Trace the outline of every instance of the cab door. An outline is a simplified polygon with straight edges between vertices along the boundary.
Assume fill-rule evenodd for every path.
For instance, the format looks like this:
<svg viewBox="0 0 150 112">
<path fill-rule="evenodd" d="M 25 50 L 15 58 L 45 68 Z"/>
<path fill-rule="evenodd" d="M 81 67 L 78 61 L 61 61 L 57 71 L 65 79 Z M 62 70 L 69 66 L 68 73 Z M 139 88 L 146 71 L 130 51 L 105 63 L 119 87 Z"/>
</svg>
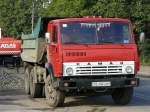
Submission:
<svg viewBox="0 0 150 112">
<path fill-rule="evenodd" d="M 50 42 L 48 50 L 49 48 L 48 52 L 49 56 L 48 60 L 49 58 L 48 62 L 49 60 L 49 62 L 52 66 L 53 71 L 54 75 L 54 76 L 58 77 L 59 73 L 60 75 L 61 63 L 61 57 L 59 56 L 60 52 L 60 49 L 58 41 L 58 25 L 57 25 L 53 23 L 51 23 L 50 26 L 49 30 L 50 34 Z"/>
</svg>

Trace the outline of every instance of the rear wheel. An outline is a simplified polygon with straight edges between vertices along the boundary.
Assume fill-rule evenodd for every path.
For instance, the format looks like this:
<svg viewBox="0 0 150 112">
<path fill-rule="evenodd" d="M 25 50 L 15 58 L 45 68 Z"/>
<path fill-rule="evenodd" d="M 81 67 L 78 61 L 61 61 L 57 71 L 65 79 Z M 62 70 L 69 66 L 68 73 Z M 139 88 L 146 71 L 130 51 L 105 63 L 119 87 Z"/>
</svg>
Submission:
<svg viewBox="0 0 150 112">
<path fill-rule="evenodd" d="M 25 92 L 28 94 L 30 94 L 30 88 L 29 84 L 30 86 L 29 81 L 30 83 L 29 76 L 30 70 L 27 66 L 25 69 L 25 78 L 24 76 L 25 83 L 24 81 L 25 87 Z"/>
<path fill-rule="evenodd" d="M 33 68 L 30 73 L 30 94 L 32 98 L 37 98 L 42 97 L 42 93 L 43 85 L 38 83 L 35 83 L 34 80 L 34 75 L 36 75 L 34 71 L 34 68 Z"/>
<path fill-rule="evenodd" d="M 65 96 L 64 92 L 61 91 L 55 88 L 50 84 L 48 83 L 50 80 L 50 76 L 48 76 L 47 79 L 45 86 L 45 94 L 47 102 L 50 106 L 55 107 L 63 106 L 65 98 Z"/>
<path fill-rule="evenodd" d="M 112 97 L 116 105 L 117 104 L 121 105 L 125 105 L 129 104 L 133 96 L 133 87 L 128 87 L 126 88 L 121 88 L 115 89 L 113 93 L 112 92 Z"/>
</svg>

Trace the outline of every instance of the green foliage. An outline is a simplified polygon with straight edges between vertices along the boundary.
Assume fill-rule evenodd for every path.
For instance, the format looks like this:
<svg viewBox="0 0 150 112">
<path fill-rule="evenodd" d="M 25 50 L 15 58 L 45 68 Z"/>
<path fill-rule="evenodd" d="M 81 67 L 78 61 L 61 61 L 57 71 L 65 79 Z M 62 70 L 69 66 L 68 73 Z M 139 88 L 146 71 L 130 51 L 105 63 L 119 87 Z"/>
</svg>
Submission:
<svg viewBox="0 0 150 112">
<path fill-rule="evenodd" d="M 150 39 L 146 39 L 145 42 L 140 44 L 140 50 L 139 48 L 140 52 L 140 59 L 142 63 L 142 64 L 146 65 L 150 65 L 150 46 L 149 42 L 150 44 Z"/>
<path fill-rule="evenodd" d="M 49 0 L 0 0 L 0 27 L 5 31 L 8 36 L 13 37 L 20 37 L 22 33 L 27 33 L 31 32 L 32 20 L 31 21 L 33 2 L 34 4 L 35 14 L 33 15 L 37 16 L 39 11 L 43 6 L 43 2 L 47 2 Z"/>
<path fill-rule="evenodd" d="M 31 24 L 30 19 L 31 18 L 30 5 L 29 6 L 30 1 L 28 1 L 29 3 L 27 4 L 25 0 L 24 1 L 22 0 L 14 0 L 16 1 L 10 0 L 1 0 L 0 3 L 0 27 L 5 30 L 5 31 L 8 36 L 15 37 L 20 37 L 21 33 L 24 32 L 29 32 L 31 27 L 30 28 Z"/>
<path fill-rule="evenodd" d="M 99 0 L 95 6 L 94 7 L 94 11 L 96 15 L 102 15 L 104 17 L 128 17 L 128 13 L 127 11 L 128 7 L 127 9 L 125 0 Z"/>
<path fill-rule="evenodd" d="M 148 0 L 132 0 L 132 3 L 131 1 L 130 7 L 133 7 L 130 9 L 131 15 L 134 19 L 133 20 L 136 26 L 138 32 L 142 31 L 143 29 L 144 31 L 145 23 L 149 21 L 150 23 L 150 1 Z"/>
</svg>

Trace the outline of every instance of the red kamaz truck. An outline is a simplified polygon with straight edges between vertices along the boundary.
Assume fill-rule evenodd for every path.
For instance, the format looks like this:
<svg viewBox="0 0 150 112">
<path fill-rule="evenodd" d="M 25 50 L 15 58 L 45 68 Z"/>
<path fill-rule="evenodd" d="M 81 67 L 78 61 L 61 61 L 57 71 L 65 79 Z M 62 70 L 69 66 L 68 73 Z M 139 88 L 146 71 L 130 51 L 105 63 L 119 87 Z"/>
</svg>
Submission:
<svg viewBox="0 0 150 112">
<path fill-rule="evenodd" d="M 32 34 L 26 35 L 22 35 L 23 44 L 22 49 L 23 47 L 21 56 L 25 66 L 25 91 L 33 97 L 41 97 L 45 89 L 45 94 L 47 101 L 49 105 L 54 107 L 63 105 L 66 94 L 70 92 L 77 93 L 99 93 L 104 94 L 111 95 L 113 99 L 116 104 L 124 105 L 129 103 L 132 98 L 133 94 L 133 87 L 139 86 L 139 80 L 136 75 L 139 69 L 139 62 L 137 48 L 134 38 L 133 29 L 131 23 L 128 19 L 113 18 L 91 17 L 85 17 L 81 18 L 40 18 L 37 23 L 35 28 Z"/>
<path fill-rule="evenodd" d="M 0 65 L 5 66 L 7 66 L 9 64 L 16 66 L 17 66 L 19 65 L 20 67 L 20 61 L 21 45 L 21 40 L 18 40 L 14 38 L 10 37 L 6 37 L 2 35 L 2 31 L 0 27 Z"/>
</svg>

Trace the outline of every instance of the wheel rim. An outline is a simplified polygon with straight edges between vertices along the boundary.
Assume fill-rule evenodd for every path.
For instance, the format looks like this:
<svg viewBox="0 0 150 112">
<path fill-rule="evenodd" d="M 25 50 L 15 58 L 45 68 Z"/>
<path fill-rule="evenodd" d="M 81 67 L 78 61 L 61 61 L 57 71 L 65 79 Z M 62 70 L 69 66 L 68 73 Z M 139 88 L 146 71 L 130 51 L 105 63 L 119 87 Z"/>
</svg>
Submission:
<svg viewBox="0 0 150 112">
<path fill-rule="evenodd" d="M 55 104 L 55 103 L 57 99 L 57 93 L 56 89 L 55 89 L 50 85 L 46 84 L 46 87 L 45 85 L 46 88 L 45 89 L 46 93 L 45 91 L 46 97 L 46 98 L 50 104 Z"/>
<path fill-rule="evenodd" d="M 48 76 L 45 84 L 45 92 L 46 98 L 48 102 L 50 105 L 54 105 L 57 101 L 57 90 L 54 88 L 53 87 L 50 83 L 49 85 L 50 77 L 51 76 Z"/>
</svg>

